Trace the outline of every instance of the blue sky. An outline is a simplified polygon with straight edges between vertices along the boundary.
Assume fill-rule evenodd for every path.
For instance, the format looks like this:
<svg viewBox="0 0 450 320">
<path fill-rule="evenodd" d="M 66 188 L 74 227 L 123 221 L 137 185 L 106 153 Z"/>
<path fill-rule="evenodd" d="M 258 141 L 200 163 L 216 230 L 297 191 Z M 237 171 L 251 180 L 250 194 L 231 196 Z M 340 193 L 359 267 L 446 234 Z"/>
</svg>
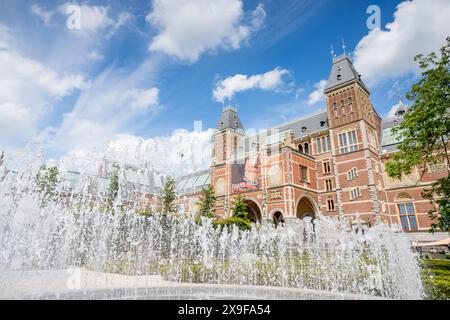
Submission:
<svg viewBox="0 0 450 320">
<path fill-rule="evenodd" d="M 332 1 L 219 0 L 212 3 L 204 0 L 126 1 L 45 1 L 5 0 L 0 3 L 0 70 L 7 75 L 0 83 L 0 148 L 18 148 L 33 140 L 43 145 L 46 157 L 58 157 L 78 149 L 95 147 L 100 148 L 122 135 L 147 139 L 171 135 L 180 128 L 192 131 L 195 119 L 203 121 L 203 129 L 214 128 L 224 103 L 236 105 L 245 128 L 265 128 L 326 108 L 320 90 L 320 83 L 327 79 L 331 64 L 330 44 L 334 45 L 335 54 L 342 54 L 341 41 L 345 40 L 347 50 L 372 93 L 372 100 L 379 114 L 384 117 L 397 102 L 397 87 L 403 96 L 417 77 L 417 70 L 412 58 L 417 53 L 441 48 L 449 29 L 450 0 L 376 1 L 354 0 Z M 375 3 L 381 10 L 381 29 L 368 30 L 366 22 L 370 15 L 365 10 Z M 69 29 L 66 21 L 72 17 L 66 10 L 75 3 L 80 9 L 81 29 Z M 222 102 L 212 93 L 222 88 Z"/>
</svg>

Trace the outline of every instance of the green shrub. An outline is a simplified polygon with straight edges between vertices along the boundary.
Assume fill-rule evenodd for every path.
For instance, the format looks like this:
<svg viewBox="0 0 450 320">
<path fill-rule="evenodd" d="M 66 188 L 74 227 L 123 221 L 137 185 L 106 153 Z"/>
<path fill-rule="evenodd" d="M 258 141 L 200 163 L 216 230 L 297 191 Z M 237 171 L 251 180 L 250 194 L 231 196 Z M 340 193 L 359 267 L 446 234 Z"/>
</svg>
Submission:
<svg viewBox="0 0 450 320">
<path fill-rule="evenodd" d="M 426 260 L 422 260 L 423 266 L 424 268 L 435 269 L 439 269 L 450 270 L 450 260 L 434 260 L 428 259 Z"/>
<path fill-rule="evenodd" d="M 235 225 L 241 230 L 250 230 L 252 226 L 251 222 L 243 218 L 233 216 L 229 218 L 225 219 L 221 218 L 217 219 L 213 222 L 213 225 L 217 227 L 220 226 L 231 226 Z"/>
<path fill-rule="evenodd" d="M 426 277 L 423 281 L 424 284 L 425 294 L 429 297 L 433 299 L 441 299 L 446 300 L 450 299 L 450 281 L 445 279 L 439 279 Z"/>
<path fill-rule="evenodd" d="M 140 216 L 149 217 L 153 215 L 153 213 L 151 209 L 152 208 L 149 208 L 145 209 L 141 209 L 136 211 L 136 214 Z"/>
</svg>

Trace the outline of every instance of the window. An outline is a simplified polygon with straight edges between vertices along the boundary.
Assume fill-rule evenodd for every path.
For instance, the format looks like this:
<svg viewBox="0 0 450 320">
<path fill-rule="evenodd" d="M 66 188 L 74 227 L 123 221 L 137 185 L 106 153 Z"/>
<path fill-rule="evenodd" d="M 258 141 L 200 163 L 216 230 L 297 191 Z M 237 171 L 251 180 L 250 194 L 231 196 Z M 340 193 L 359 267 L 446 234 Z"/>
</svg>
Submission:
<svg viewBox="0 0 450 320">
<path fill-rule="evenodd" d="M 308 181 L 308 168 L 304 166 L 300 165 L 300 179 L 303 181 Z"/>
<path fill-rule="evenodd" d="M 330 198 L 328 199 L 327 200 L 327 210 L 330 211 L 334 211 L 335 208 L 334 199 Z"/>
<path fill-rule="evenodd" d="M 271 167 L 269 171 L 269 183 L 270 187 L 272 187 L 277 186 L 282 184 L 282 175 L 280 167 L 277 165 L 275 165 Z"/>
<path fill-rule="evenodd" d="M 328 174 L 331 173 L 331 169 L 330 162 L 329 160 L 325 161 L 323 163 L 323 168 L 324 174 Z"/>
<path fill-rule="evenodd" d="M 331 151 L 331 141 L 330 136 L 324 136 L 316 139 L 317 147 L 317 152 L 318 154 L 327 152 Z"/>
<path fill-rule="evenodd" d="M 377 143 L 377 139 L 375 134 L 372 130 L 368 130 L 368 141 L 370 146 L 376 149 L 378 148 Z"/>
<path fill-rule="evenodd" d="M 304 146 L 304 153 L 309 154 L 309 147 L 308 143 L 305 143 Z"/>
<path fill-rule="evenodd" d="M 332 105 L 334 110 L 335 109 L 337 108 L 337 105 L 335 101 Z"/>
<path fill-rule="evenodd" d="M 303 146 L 300 144 L 298 147 L 299 152 L 303 153 Z"/>
<path fill-rule="evenodd" d="M 352 101 L 352 97 L 349 97 L 348 99 L 349 111 L 352 112 L 353 111 L 352 106 L 353 102 Z"/>
<path fill-rule="evenodd" d="M 408 231 L 417 230 L 417 224 L 414 207 L 412 202 L 409 202 L 405 203 L 399 203 L 398 206 L 402 227 L 404 231 Z"/>
<path fill-rule="evenodd" d="M 326 191 L 332 191 L 332 180 L 330 179 L 326 179 L 328 180 L 325 180 Z"/>
<path fill-rule="evenodd" d="M 358 150 L 357 143 L 357 139 L 356 130 L 352 130 L 354 131 L 351 131 L 339 134 L 340 152 L 341 154 L 349 152 Z"/>
<path fill-rule="evenodd" d="M 358 178 L 358 173 L 357 168 L 353 168 L 347 172 L 347 178 L 349 181 L 355 179 L 357 176 Z"/>
<path fill-rule="evenodd" d="M 350 190 L 350 199 L 353 200 L 358 198 L 361 197 L 361 192 L 359 187 L 355 188 L 354 188 Z"/>
</svg>

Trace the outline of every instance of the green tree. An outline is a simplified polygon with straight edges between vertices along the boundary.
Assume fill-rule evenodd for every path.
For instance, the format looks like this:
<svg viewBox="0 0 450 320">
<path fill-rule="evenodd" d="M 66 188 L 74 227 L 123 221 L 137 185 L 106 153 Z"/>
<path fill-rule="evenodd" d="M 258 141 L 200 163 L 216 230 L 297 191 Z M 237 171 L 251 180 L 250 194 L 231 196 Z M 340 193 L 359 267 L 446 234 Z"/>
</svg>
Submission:
<svg viewBox="0 0 450 320">
<path fill-rule="evenodd" d="M 109 184 L 107 190 L 107 194 L 106 201 L 108 211 L 113 209 L 114 202 L 116 201 L 119 191 L 119 168 L 114 166 L 111 176 Z"/>
<path fill-rule="evenodd" d="M 215 212 L 216 200 L 215 193 L 214 189 L 212 185 L 208 185 L 208 187 L 203 189 L 202 189 L 200 198 L 199 202 L 197 202 L 200 207 L 199 212 L 200 216 L 204 216 L 210 218 L 214 218 L 215 216 Z"/>
<path fill-rule="evenodd" d="M 57 167 L 51 167 L 47 168 L 46 165 L 42 165 L 39 170 L 35 178 L 36 187 L 38 192 L 41 194 L 43 202 L 47 202 L 51 200 L 55 200 L 58 194 L 57 190 L 57 186 L 60 181 L 59 176 L 59 171 Z"/>
<path fill-rule="evenodd" d="M 403 174 L 409 174 L 414 167 L 419 167 L 423 177 L 429 165 L 446 162 L 447 166 L 447 177 L 439 179 L 431 187 L 422 194 L 432 202 L 433 208 L 428 215 L 436 221 L 430 231 L 440 230 L 449 231 L 449 207 L 450 191 L 449 147 L 448 138 L 450 134 L 450 69 L 449 65 L 450 51 L 450 36 L 446 44 L 440 51 L 440 58 L 434 51 L 427 56 L 419 55 L 415 57 L 422 71 L 420 79 L 407 94 L 407 98 L 412 102 L 409 112 L 405 114 L 403 122 L 393 129 L 393 132 L 399 140 L 399 152 L 395 153 L 392 160 L 386 164 L 386 170 L 389 176 L 400 179 Z"/>
<path fill-rule="evenodd" d="M 237 195 L 233 204 L 232 209 L 233 216 L 238 218 L 247 219 L 248 221 L 247 203 L 246 205 L 245 200 L 243 196 L 241 195 Z"/>
<path fill-rule="evenodd" d="M 229 225 L 235 225 L 239 227 L 239 229 L 244 230 L 250 230 L 252 225 L 252 224 L 248 217 L 247 206 L 247 205 L 243 196 L 241 195 L 237 195 L 233 204 L 232 209 L 233 216 L 225 220 L 224 224 Z"/>
<path fill-rule="evenodd" d="M 165 215 L 169 214 L 176 213 L 178 207 L 176 204 L 176 198 L 177 196 L 175 190 L 175 181 L 172 177 L 168 177 L 168 178 L 165 182 L 162 194 L 161 196 L 162 212 Z"/>
</svg>

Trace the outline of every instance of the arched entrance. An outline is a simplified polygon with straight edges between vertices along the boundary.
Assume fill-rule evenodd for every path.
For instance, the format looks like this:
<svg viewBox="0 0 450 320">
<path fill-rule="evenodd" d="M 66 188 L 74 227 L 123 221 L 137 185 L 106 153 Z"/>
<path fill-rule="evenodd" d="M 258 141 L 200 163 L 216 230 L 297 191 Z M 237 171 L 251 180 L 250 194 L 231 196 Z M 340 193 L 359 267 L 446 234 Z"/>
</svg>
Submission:
<svg viewBox="0 0 450 320">
<path fill-rule="evenodd" d="M 259 222 L 261 222 L 262 217 L 261 212 L 261 211 L 258 205 L 255 201 L 248 199 L 247 199 L 243 201 L 246 203 L 247 207 L 248 218 L 254 223 Z"/>
<path fill-rule="evenodd" d="M 273 215 L 273 221 L 276 227 L 277 226 L 280 224 L 284 223 L 284 220 L 283 215 L 280 211 L 276 211 Z"/>
<path fill-rule="evenodd" d="M 302 219 L 306 217 L 310 217 L 312 218 L 316 217 L 317 213 L 316 207 L 313 199 L 308 196 L 303 196 L 299 201 L 297 205 L 296 215 L 298 219 L 299 218 Z"/>
</svg>

